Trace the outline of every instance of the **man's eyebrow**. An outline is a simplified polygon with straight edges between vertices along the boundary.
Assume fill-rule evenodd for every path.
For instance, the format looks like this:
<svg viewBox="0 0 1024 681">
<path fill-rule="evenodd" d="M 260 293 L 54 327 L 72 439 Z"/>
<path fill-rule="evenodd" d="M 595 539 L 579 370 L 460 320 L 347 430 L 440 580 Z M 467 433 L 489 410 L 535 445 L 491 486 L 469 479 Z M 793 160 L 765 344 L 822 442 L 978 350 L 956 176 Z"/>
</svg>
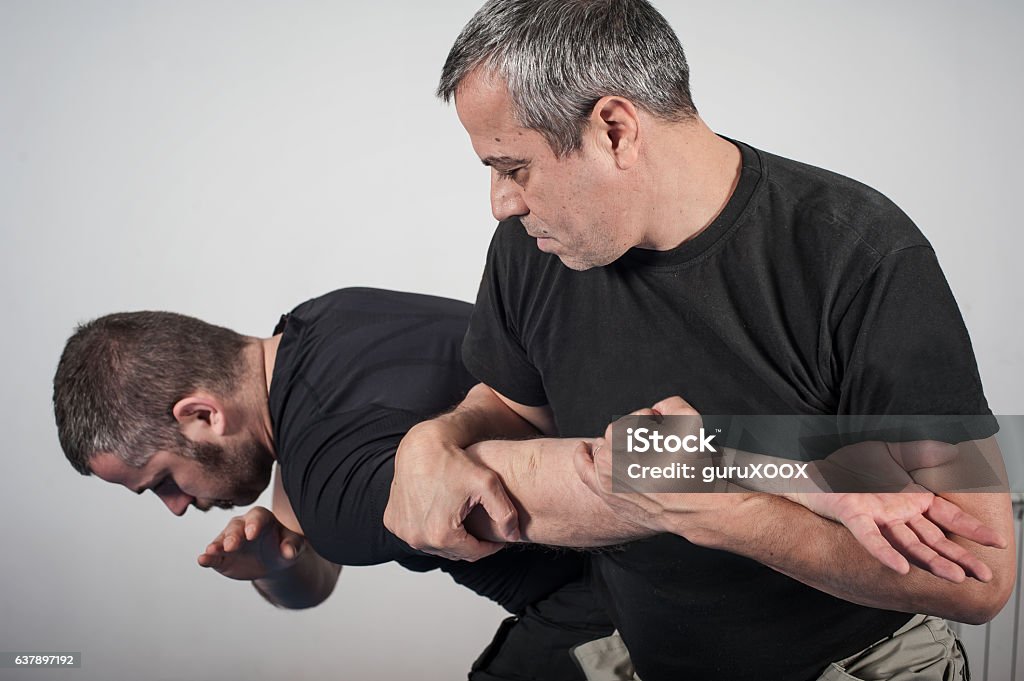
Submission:
<svg viewBox="0 0 1024 681">
<path fill-rule="evenodd" d="M 487 167 L 496 166 L 508 166 L 525 165 L 529 162 L 525 159 L 517 158 L 506 156 L 489 156 L 481 159 L 482 164 Z"/>
</svg>

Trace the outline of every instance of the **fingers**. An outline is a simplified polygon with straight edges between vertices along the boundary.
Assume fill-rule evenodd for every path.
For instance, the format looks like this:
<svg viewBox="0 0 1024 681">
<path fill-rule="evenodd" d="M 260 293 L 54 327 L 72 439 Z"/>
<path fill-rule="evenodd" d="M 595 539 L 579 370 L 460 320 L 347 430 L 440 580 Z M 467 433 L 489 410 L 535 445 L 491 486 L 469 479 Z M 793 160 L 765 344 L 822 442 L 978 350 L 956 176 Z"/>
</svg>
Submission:
<svg viewBox="0 0 1024 681">
<path fill-rule="evenodd" d="M 908 522 L 908 524 L 921 540 L 938 554 L 959 566 L 968 575 L 983 582 L 991 581 L 993 574 L 990 568 L 979 558 L 966 548 L 951 541 L 947 538 L 940 528 L 924 517 L 918 517 Z"/>
<path fill-rule="evenodd" d="M 946 499 L 936 496 L 926 513 L 926 517 L 945 530 L 982 545 L 1003 549 L 1007 547 L 1007 540 L 999 533 Z"/>
<path fill-rule="evenodd" d="M 277 534 L 279 542 L 278 546 L 280 554 L 285 560 L 292 561 L 298 558 L 307 545 L 307 543 L 304 536 L 293 531 L 278 523 L 278 532 Z"/>
<path fill-rule="evenodd" d="M 244 515 L 232 518 L 221 533 L 211 542 L 210 546 L 217 546 L 218 550 L 233 551 L 238 550 L 244 542 L 255 540 L 269 526 L 278 524 L 271 510 L 261 507 L 254 507 Z"/>
<path fill-rule="evenodd" d="M 654 410 L 659 413 L 665 415 L 695 416 L 700 415 L 691 405 L 682 398 L 678 396 L 671 396 L 660 401 L 654 405 Z"/>
<path fill-rule="evenodd" d="M 276 527 L 281 525 L 270 510 L 262 507 L 257 506 L 251 509 L 241 517 L 244 523 L 244 534 L 245 538 L 251 541 L 257 539 L 262 532 L 269 527 Z"/>
<path fill-rule="evenodd" d="M 590 490 L 596 494 L 601 495 L 601 490 L 591 448 L 587 442 L 581 440 L 574 450 L 573 455 L 574 466 L 579 477 Z"/>
<path fill-rule="evenodd" d="M 206 548 L 204 554 L 199 557 L 199 564 L 205 567 L 223 567 L 228 556 L 248 550 L 249 546 L 261 540 L 268 531 L 274 534 L 265 536 L 276 549 L 281 557 L 290 561 L 298 557 L 305 545 L 304 538 L 281 525 L 270 510 L 262 507 L 254 507 L 245 514 L 231 519 L 222 531 Z"/>
<path fill-rule="evenodd" d="M 506 541 L 513 542 L 521 540 L 518 513 L 499 478 L 492 470 L 480 467 L 466 478 L 468 482 L 466 493 L 461 502 L 457 501 L 458 494 L 451 494 L 443 499 L 433 498 L 428 505 L 426 515 L 419 514 L 420 521 L 413 526 L 403 521 L 409 514 L 400 510 L 394 485 L 384 516 L 384 526 L 414 549 L 451 560 L 477 561 L 502 549 Z M 486 514 L 492 535 L 504 541 L 488 541 L 479 539 L 468 532 L 465 527 L 466 518 L 479 507 L 478 513 Z M 443 514 L 439 511 L 451 508 L 453 503 L 458 504 L 454 511 Z M 416 504 L 422 504 L 422 500 L 415 500 Z"/>
<path fill-rule="evenodd" d="M 910 565 L 907 559 L 895 549 L 891 545 L 880 532 L 875 522 L 866 513 L 845 518 L 843 522 L 858 541 L 867 551 L 884 565 L 900 574 L 907 574 L 910 570 Z"/>
<path fill-rule="evenodd" d="M 653 409 L 649 408 L 642 408 L 629 413 L 630 416 L 658 416 L 661 414 L 659 412 Z"/>
<path fill-rule="evenodd" d="M 199 555 L 197 561 L 200 566 L 207 568 L 217 568 L 221 566 L 224 560 L 224 555 L 217 553 L 210 553 L 208 548 L 207 552 Z"/>
<path fill-rule="evenodd" d="M 452 559 L 459 559 L 471 562 L 475 562 L 494 554 L 504 548 L 505 544 L 486 541 L 477 539 L 473 537 L 463 529 L 460 533 L 460 548 L 459 555 L 454 555 Z"/>
<path fill-rule="evenodd" d="M 508 495 L 498 476 L 487 469 L 474 487 L 481 490 L 475 504 L 481 506 L 494 523 L 499 534 L 509 542 L 516 542 L 520 540 L 520 533 L 517 510 Z M 466 537 L 470 536 L 461 525 L 462 518 L 460 518 L 459 527 L 462 535 Z"/>
<path fill-rule="evenodd" d="M 419 551 L 450 560 L 464 560 L 468 562 L 475 562 L 490 555 L 497 553 L 506 547 L 503 542 L 489 542 L 477 539 L 468 533 L 463 526 L 459 525 L 443 537 L 434 538 L 427 546 L 414 547 Z"/>
<path fill-rule="evenodd" d="M 621 426 L 622 421 L 631 417 L 650 417 L 660 424 L 661 420 L 661 414 L 653 409 L 649 408 L 642 408 L 633 411 L 611 423 L 609 423 L 603 435 L 604 439 L 611 441 L 613 440 L 613 434 L 614 430 L 617 426 Z M 630 419 L 627 423 L 634 423 Z"/>
<path fill-rule="evenodd" d="M 223 551 L 228 553 L 239 550 L 246 540 L 244 517 L 239 516 L 232 519 L 222 532 L 219 538 Z"/>
<path fill-rule="evenodd" d="M 898 523 L 886 528 L 892 542 L 900 552 L 920 567 L 939 577 L 955 583 L 962 583 L 966 577 L 965 571 L 959 566 L 940 555 L 926 544 L 922 543 L 921 539 L 911 528 L 908 524 Z"/>
</svg>

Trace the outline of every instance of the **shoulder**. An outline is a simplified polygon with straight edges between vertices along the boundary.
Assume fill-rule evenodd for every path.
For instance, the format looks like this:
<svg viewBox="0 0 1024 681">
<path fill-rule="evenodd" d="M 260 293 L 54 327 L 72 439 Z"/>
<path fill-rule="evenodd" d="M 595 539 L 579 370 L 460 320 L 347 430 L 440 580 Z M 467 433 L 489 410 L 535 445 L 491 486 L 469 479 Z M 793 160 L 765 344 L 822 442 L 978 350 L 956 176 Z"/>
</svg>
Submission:
<svg viewBox="0 0 1024 681">
<path fill-rule="evenodd" d="M 929 242 L 907 214 L 881 192 L 861 182 L 834 172 L 765 152 L 759 151 L 765 171 L 768 198 L 772 205 L 789 214 L 793 223 L 804 229 L 817 229 L 827 238 L 841 236 L 880 258 L 905 249 L 917 246 L 931 247 Z"/>
<path fill-rule="evenodd" d="M 292 311 L 291 316 L 306 320 L 329 316 L 333 313 L 364 314 L 442 314 L 467 315 L 471 304 L 462 301 L 431 295 L 365 287 L 349 287 L 336 290 L 300 304 Z"/>
</svg>

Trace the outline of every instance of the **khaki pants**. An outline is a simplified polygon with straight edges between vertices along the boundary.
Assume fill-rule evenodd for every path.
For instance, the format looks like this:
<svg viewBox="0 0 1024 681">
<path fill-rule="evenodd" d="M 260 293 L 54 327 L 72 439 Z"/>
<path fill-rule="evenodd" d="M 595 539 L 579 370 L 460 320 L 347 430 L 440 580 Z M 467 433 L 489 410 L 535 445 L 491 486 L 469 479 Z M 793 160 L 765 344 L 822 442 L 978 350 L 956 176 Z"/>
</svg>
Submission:
<svg viewBox="0 0 1024 681">
<path fill-rule="evenodd" d="M 888 637 L 852 656 L 831 664 L 821 675 L 817 681 L 970 681 L 970 676 L 960 643 L 944 620 L 932 616 L 916 615 L 905 625 Z M 588 681 L 641 681 L 634 671 L 627 649 L 616 631 L 612 636 L 587 643 L 574 648 L 573 653 L 583 670 Z"/>
</svg>

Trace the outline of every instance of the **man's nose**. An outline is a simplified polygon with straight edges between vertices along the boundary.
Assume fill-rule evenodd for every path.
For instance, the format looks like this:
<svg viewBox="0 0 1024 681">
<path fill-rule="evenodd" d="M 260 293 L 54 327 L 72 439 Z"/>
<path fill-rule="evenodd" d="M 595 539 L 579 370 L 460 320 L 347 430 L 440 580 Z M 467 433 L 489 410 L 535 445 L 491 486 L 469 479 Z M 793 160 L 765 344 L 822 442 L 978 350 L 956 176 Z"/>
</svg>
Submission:
<svg viewBox="0 0 1024 681">
<path fill-rule="evenodd" d="M 189 505 L 195 501 L 195 497 L 187 494 L 179 490 L 173 492 L 157 493 L 161 500 L 174 515 L 181 516 L 185 513 Z"/>
<path fill-rule="evenodd" d="M 529 209 L 523 195 L 523 189 L 513 181 L 500 177 L 498 173 L 492 169 L 491 178 L 491 204 L 493 217 L 500 222 L 513 217 L 528 215 Z"/>
</svg>

